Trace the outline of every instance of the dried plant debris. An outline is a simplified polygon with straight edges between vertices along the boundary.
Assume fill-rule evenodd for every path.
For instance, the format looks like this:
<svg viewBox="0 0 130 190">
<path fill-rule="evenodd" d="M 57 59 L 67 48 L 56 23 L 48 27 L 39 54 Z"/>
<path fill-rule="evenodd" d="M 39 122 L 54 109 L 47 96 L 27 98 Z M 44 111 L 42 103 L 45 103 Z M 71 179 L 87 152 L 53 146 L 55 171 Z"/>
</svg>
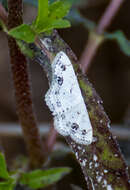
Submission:
<svg viewBox="0 0 130 190">
<path fill-rule="evenodd" d="M 88 189 L 99 190 L 130 190 L 130 183 L 128 175 L 128 169 L 123 158 L 121 154 L 120 149 L 116 141 L 115 137 L 113 137 L 109 129 L 110 127 L 110 123 L 108 118 L 103 109 L 101 100 L 92 86 L 87 79 L 87 77 L 81 74 L 77 64 L 75 64 L 76 58 L 73 52 L 68 46 L 59 36 L 56 31 L 50 36 L 45 36 L 45 37 L 50 39 L 48 47 L 47 48 L 49 52 L 49 47 L 52 47 L 50 52 L 54 57 L 60 51 L 64 51 L 68 55 L 70 59 L 73 64 L 78 80 L 79 84 L 89 115 L 93 130 L 93 141 L 90 145 L 85 145 L 77 143 L 70 137 L 66 136 L 66 140 L 72 149 L 76 156 L 76 157 L 80 164 L 85 177 L 87 183 Z"/>
</svg>

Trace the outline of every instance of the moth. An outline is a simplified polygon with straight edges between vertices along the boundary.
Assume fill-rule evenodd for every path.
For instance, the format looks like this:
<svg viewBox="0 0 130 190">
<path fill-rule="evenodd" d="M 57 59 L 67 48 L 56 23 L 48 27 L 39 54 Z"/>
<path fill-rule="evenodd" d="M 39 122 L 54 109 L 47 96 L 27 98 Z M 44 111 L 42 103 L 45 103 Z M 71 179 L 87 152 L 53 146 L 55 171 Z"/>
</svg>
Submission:
<svg viewBox="0 0 130 190">
<path fill-rule="evenodd" d="M 78 81 L 71 62 L 68 57 L 65 53 L 61 51 L 56 56 L 53 61 L 51 65 L 52 73 L 52 79 L 49 90 L 47 92 L 45 96 L 45 100 L 54 117 L 54 126 L 58 133 L 64 136 L 70 136 L 76 143 L 81 144 L 87 145 L 91 143 L 92 141 L 93 136 L 93 132 L 91 124 L 85 103 L 82 96 Z"/>
</svg>

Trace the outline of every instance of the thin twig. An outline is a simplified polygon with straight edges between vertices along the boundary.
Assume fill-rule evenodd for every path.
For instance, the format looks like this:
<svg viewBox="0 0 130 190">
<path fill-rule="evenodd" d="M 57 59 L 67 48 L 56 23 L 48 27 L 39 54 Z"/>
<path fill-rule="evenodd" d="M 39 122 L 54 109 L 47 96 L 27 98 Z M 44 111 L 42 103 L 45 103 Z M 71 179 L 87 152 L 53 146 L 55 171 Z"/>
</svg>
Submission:
<svg viewBox="0 0 130 190">
<path fill-rule="evenodd" d="M 5 25 L 7 24 L 7 21 L 8 15 L 6 11 L 0 2 L 0 18 Z"/>
<path fill-rule="evenodd" d="M 104 13 L 100 20 L 98 25 L 96 31 L 98 34 L 102 34 L 107 27 L 109 26 L 112 20 L 118 11 L 121 5 L 124 1 L 125 0 L 111 0 L 111 2 Z"/>
<path fill-rule="evenodd" d="M 52 125 L 49 132 L 46 142 L 46 146 L 47 146 L 48 153 L 52 152 L 53 149 L 55 145 L 57 136 L 58 134 L 53 125 L 52 123 Z"/>
<path fill-rule="evenodd" d="M 86 74 L 84 73 L 88 72 L 88 70 L 90 66 L 91 62 L 97 51 L 100 45 L 103 41 L 103 40 L 102 36 L 98 36 L 96 33 L 92 32 L 90 32 L 87 44 L 84 51 L 83 52 L 79 62 L 80 63 L 80 67 L 83 73 Z"/>
<path fill-rule="evenodd" d="M 43 44 L 40 38 L 37 37 L 35 40 L 35 44 L 38 45 L 36 46 L 42 49 L 50 61 L 54 60 L 53 59 L 53 58 L 47 49 Z"/>
<path fill-rule="evenodd" d="M 90 32 L 89 39 L 84 51 L 83 52 L 80 59 L 79 63 L 83 73 L 89 72 L 87 71 L 89 70 L 92 60 L 94 57 L 99 47 L 103 41 L 103 39 L 102 35 L 104 31 L 110 24 L 112 20 L 118 11 L 120 7 L 124 1 L 125 0 L 111 0 L 110 4 L 109 4 L 100 20 L 97 26 L 97 27 L 94 32 Z"/>
</svg>

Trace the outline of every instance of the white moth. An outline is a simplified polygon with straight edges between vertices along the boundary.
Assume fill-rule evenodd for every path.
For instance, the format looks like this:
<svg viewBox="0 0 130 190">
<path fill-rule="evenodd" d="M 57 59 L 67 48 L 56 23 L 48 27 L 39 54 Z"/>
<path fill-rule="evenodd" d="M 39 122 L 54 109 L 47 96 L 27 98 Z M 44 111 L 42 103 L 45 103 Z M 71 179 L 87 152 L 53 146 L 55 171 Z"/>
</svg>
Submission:
<svg viewBox="0 0 130 190">
<path fill-rule="evenodd" d="M 53 61 L 51 65 L 52 69 L 52 80 L 50 85 L 50 89 L 48 91 L 45 96 L 45 99 L 46 103 L 50 109 L 54 117 L 54 126 L 58 133 L 59 133 L 64 136 L 70 136 L 76 143 L 81 144 L 87 145 L 91 143 L 93 134 L 92 128 L 86 107 L 84 102 L 78 82 L 72 65 L 68 57 L 65 53 L 61 51 L 56 56 Z"/>
</svg>

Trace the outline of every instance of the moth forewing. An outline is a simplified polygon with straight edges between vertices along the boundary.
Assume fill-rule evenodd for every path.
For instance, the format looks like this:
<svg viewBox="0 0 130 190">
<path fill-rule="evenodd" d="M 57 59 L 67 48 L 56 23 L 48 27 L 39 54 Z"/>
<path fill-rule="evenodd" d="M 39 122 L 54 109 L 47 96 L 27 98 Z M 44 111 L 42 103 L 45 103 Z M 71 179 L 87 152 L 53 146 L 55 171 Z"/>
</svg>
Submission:
<svg viewBox="0 0 130 190">
<path fill-rule="evenodd" d="M 54 116 L 54 126 L 58 133 L 59 133 L 64 136 L 70 136 L 76 143 L 81 144 L 87 145 L 92 143 L 93 133 L 92 127 L 91 124 L 85 103 L 82 96 L 81 92 L 76 75 L 75 74 L 72 64 L 68 57 L 65 53 L 61 51 L 56 56 L 53 61 L 51 65 L 52 71 L 52 80 L 50 86 L 50 88 L 46 94 L 45 97 L 46 104 L 47 104 L 51 111 Z"/>
</svg>

